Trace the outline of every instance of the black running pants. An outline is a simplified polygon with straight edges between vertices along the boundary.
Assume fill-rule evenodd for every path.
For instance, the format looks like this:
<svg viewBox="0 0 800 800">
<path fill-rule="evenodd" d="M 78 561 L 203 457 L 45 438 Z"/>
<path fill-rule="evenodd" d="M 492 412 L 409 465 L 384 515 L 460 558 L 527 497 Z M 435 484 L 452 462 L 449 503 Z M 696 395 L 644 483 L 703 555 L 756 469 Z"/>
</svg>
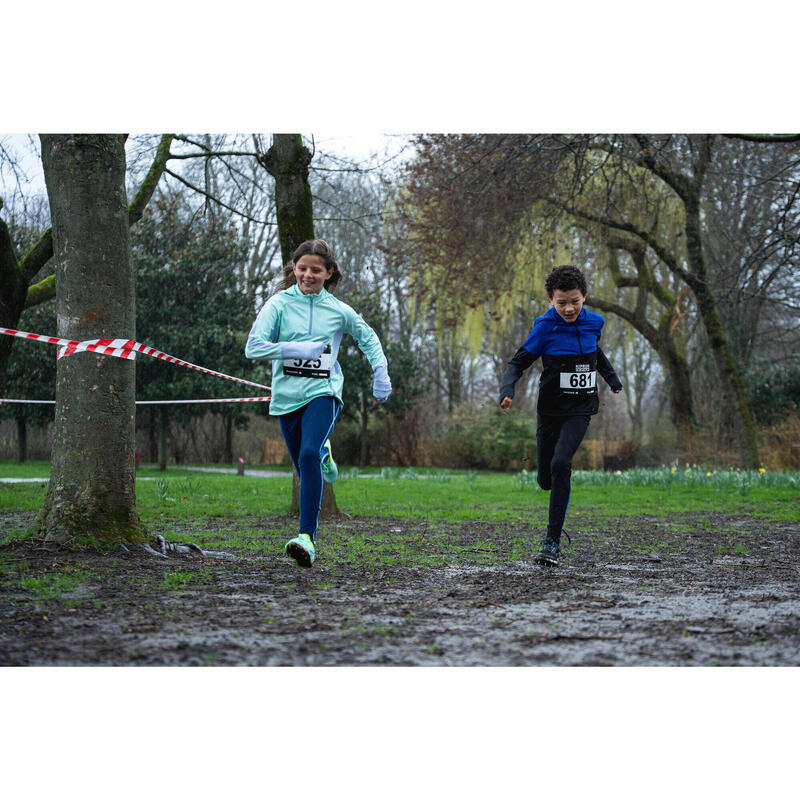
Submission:
<svg viewBox="0 0 800 800">
<path fill-rule="evenodd" d="M 539 414 L 537 418 L 537 448 L 538 482 L 541 489 L 551 491 L 547 535 L 558 543 L 565 519 L 570 496 L 570 483 L 572 459 L 586 432 L 591 418 L 591 415 L 550 416 Z"/>
</svg>

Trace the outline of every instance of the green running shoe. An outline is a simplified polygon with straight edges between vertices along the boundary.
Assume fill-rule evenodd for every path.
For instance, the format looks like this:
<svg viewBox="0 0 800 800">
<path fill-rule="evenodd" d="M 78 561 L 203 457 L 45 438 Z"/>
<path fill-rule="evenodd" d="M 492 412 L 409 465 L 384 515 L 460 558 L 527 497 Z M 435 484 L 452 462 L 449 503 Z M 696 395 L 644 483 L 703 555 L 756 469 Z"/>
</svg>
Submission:
<svg viewBox="0 0 800 800">
<path fill-rule="evenodd" d="M 285 544 L 285 551 L 288 556 L 296 561 L 299 566 L 307 568 L 312 567 L 315 557 L 315 546 L 308 534 L 302 533 Z"/>
<path fill-rule="evenodd" d="M 322 460 L 322 474 L 324 482 L 333 483 L 338 479 L 338 468 L 332 456 L 332 451 L 329 438 L 324 444 L 323 447 L 324 454 Z"/>
<path fill-rule="evenodd" d="M 559 555 L 559 544 L 550 537 L 546 537 L 542 545 L 540 552 L 535 556 L 534 560 L 538 563 L 550 566 L 557 566 Z"/>
</svg>

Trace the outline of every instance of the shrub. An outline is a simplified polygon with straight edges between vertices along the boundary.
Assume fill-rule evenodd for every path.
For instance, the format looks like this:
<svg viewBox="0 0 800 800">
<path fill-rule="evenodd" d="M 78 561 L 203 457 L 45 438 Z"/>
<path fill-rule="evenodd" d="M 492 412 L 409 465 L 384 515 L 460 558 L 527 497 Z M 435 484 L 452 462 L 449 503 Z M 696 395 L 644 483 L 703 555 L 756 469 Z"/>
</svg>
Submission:
<svg viewBox="0 0 800 800">
<path fill-rule="evenodd" d="M 458 468 L 505 470 L 535 467 L 536 455 L 536 436 L 535 421 L 520 411 L 510 410 L 506 413 L 496 406 L 462 406 L 455 411 L 447 421 L 444 432 L 438 442 L 436 458 L 437 465 Z"/>
</svg>

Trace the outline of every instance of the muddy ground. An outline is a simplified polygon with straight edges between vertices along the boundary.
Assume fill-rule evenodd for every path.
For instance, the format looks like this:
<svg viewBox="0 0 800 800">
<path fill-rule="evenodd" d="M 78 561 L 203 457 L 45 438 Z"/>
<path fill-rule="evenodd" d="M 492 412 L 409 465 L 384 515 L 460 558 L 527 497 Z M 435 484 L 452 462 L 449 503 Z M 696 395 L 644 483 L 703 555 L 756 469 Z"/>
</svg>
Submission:
<svg viewBox="0 0 800 800">
<path fill-rule="evenodd" d="M 558 568 L 539 567 L 531 559 L 539 538 L 522 527 L 475 521 L 438 524 L 436 536 L 426 535 L 427 521 L 357 517 L 336 525 L 337 536 L 369 535 L 385 546 L 401 530 L 405 555 L 395 564 L 356 564 L 326 559 L 324 528 L 320 533 L 318 561 L 310 571 L 298 568 L 281 554 L 287 517 L 258 519 L 265 538 L 261 549 L 227 548 L 232 560 L 186 553 L 161 558 L 140 552 L 100 554 L 51 551 L 38 542 L 10 543 L 0 549 L 0 665 L 450 665 L 771 666 L 800 664 L 800 534 L 795 524 L 769 524 L 747 517 L 698 514 L 628 517 L 608 521 L 571 511 L 572 544 Z M 164 529 L 155 532 L 179 541 L 181 531 Z M 454 546 L 442 561 L 442 536 Z"/>
</svg>

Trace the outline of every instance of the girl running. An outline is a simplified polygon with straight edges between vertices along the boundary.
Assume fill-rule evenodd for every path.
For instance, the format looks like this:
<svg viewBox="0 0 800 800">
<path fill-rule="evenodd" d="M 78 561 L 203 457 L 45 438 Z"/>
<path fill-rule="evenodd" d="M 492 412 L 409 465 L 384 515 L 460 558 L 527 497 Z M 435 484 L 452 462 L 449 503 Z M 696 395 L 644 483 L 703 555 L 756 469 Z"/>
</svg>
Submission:
<svg viewBox="0 0 800 800">
<path fill-rule="evenodd" d="M 273 361 L 270 414 L 278 417 L 282 433 L 300 480 L 300 509 L 299 534 L 285 545 L 286 554 L 303 567 L 311 567 L 315 558 L 316 535 L 323 491 L 323 481 L 334 482 L 338 476 L 338 469 L 332 457 L 330 439 L 342 406 L 343 375 L 337 357 L 343 334 L 348 333 L 353 337 L 373 368 L 373 393 L 377 402 L 385 402 L 392 393 L 386 358 L 376 332 L 350 307 L 328 292 L 340 281 L 341 274 L 332 249 L 324 240 L 310 240 L 302 243 L 294 252 L 291 264 L 286 267 L 280 290 L 267 301 L 254 322 L 245 349 L 247 358 Z"/>
</svg>

